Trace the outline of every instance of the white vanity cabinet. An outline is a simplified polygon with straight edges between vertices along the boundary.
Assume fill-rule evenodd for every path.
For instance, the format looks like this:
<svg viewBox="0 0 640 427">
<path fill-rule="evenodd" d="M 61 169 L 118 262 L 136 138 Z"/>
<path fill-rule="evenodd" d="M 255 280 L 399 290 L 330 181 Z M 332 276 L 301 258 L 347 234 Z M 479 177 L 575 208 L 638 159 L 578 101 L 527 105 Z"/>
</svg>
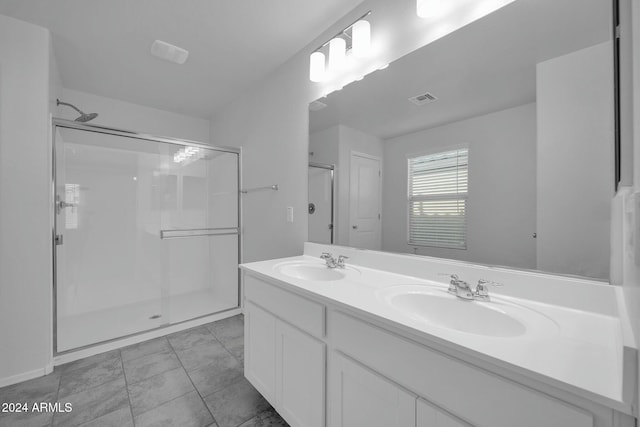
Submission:
<svg viewBox="0 0 640 427">
<path fill-rule="evenodd" d="M 331 386 L 329 397 L 332 409 L 332 420 L 331 425 L 335 427 L 416 427 L 416 396 L 403 389 L 385 378 L 368 369 L 338 352 L 333 352 L 330 366 Z"/>
<path fill-rule="evenodd" d="M 311 329 L 311 332 L 322 333 L 324 322 L 324 308 L 318 304 L 308 301 L 289 293 L 281 294 L 282 290 L 249 277 L 245 277 L 245 376 L 293 427 L 321 427 L 325 425 L 325 383 L 326 347 L 324 342 L 299 329 L 300 325 Z M 290 307 L 300 308 L 299 312 Z M 282 319 L 289 319 L 290 323 Z"/>
<path fill-rule="evenodd" d="M 245 376 L 293 427 L 467 427 L 625 427 L 633 425 L 633 419 L 610 408 L 565 391 L 559 391 L 502 370 L 496 374 L 484 364 L 462 359 L 407 331 L 346 306 L 316 297 L 308 291 L 300 292 L 277 280 L 263 279 L 244 271 L 245 346 Z"/>
</svg>

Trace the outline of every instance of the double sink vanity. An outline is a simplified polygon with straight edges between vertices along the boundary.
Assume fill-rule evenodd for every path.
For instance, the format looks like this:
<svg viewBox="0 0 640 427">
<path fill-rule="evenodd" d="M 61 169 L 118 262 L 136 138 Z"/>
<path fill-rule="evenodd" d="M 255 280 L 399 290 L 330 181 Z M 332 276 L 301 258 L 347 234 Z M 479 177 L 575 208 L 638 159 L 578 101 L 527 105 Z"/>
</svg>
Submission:
<svg viewBox="0 0 640 427">
<path fill-rule="evenodd" d="M 441 427 L 466 426 L 509 427 L 515 426 L 604 427 L 635 426 L 636 366 L 637 351 L 619 288 L 600 282 L 541 273 L 482 266 L 455 261 L 306 243 L 303 256 L 242 264 L 245 323 L 245 376 L 292 426 L 380 427 L 407 426 Z"/>
</svg>

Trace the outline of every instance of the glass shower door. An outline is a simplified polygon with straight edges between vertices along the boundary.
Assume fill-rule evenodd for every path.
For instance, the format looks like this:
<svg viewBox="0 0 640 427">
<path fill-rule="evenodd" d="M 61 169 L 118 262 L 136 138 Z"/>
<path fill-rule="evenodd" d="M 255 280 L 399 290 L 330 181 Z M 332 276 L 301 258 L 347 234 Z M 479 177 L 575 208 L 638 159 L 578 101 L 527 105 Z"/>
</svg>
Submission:
<svg viewBox="0 0 640 427">
<path fill-rule="evenodd" d="M 55 129 L 56 267 L 55 289 L 56 329 L 56 353 L 78 348 L 165 326 L 238 306 L 238 154 L 229 152 L 57 125 Z"/>
<path fill-rule="evenodd" d="M 168 294 L 164 311 L 171 323 L 177 323 L 239 306 L 238 273 L 239 230 L 238 225 L 238 154 L 195 147 L 167 146 L 169 167 L 161 178 L 171 182 L 176 188 L 175 207 L 163 211 L 160 231 L 163 253 L 163 277 Z"/>
</svg>

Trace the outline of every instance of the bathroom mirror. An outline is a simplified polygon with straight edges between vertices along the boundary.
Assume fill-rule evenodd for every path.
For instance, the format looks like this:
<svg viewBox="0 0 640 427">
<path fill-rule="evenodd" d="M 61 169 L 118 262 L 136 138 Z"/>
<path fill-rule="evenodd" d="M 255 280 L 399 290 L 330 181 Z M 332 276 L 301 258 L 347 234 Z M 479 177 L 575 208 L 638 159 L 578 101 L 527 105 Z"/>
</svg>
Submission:
<svg viewBox="0 0 640 427">
<path fill-rule="evenodd" d="M 413 52 L 310 105 L 309 176 L 309 241 L 454 259 L 478 263 L 575 275 L 606 280 L 609 276 L 610 231 L 610 202 L 614 192 L 614 68 L 610 1 L 597 0 L 518 0 Z"/>
</svg>

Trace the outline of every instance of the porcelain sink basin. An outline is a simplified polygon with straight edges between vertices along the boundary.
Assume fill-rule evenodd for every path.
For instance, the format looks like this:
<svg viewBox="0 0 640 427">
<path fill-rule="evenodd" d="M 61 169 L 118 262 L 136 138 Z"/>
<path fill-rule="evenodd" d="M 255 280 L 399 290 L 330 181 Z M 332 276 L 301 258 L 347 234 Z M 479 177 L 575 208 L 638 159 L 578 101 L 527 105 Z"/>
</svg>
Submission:
<svg viewBox="0 0 640 427">
<path fill-rule="evenodd" d="M 494 337 L 517 337 L 527 333 L 530 325 L 539 320 L 537 327 L 541 323 L 548 324 L 550 320 L 543 315 L 519 305 L 506 302 L 493 297 L 491 302 L 470 301 L 461 299 L 448 293 L 445 289 L 434 287 L 418 285 L 399 285 L 379 291 L 379 295 L 390 305 L 412 319 L 431 324 L 436 326 L 470 334 Z"/>
<path fill-rule="evenodd" d="M 320 262 L 316 263 L 308 262 L 294 262 L 292 263 L 285 263 L 274 266 L 276 270 L 283 275 L 297 279 L 313 281 L 333 281 L 340 280 L 346 277 L 347 271 L 356 271 L 350 268 L 346 269 L 328 268 L 325 264 Z"/>
</svg>

